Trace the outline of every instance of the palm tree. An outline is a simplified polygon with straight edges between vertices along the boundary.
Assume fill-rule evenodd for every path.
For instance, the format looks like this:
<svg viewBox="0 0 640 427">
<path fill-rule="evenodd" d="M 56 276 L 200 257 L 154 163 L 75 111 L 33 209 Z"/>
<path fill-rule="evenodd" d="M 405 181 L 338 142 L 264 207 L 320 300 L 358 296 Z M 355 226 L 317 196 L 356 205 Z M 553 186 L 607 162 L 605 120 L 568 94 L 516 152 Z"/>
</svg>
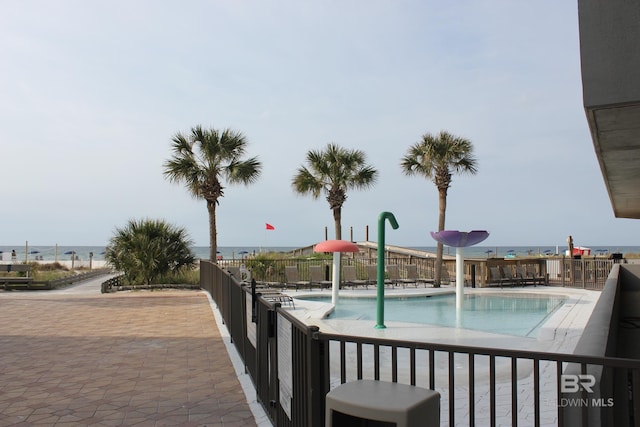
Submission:
<svg viewBox="0 0 640 427">
<path fill-rule="evenodd" d="M 378 172 L 372 167 L 366 164 L 366 157 L 363 151 L 345 149 L 331 143 L 324 150 L 308 151 L 306 158 L 307 166 L 301 166 L 292 180 L 292 186 L 296 192 L 303 195 L 310 194 L 314 199 L 318 199 L 321 193 L 325 193 L 329 206 L 333 213 L 335 228 L 335 238 L 339 240 L 342 238 L 341 227 L 341 213 L 342 207 L 347 198 L 347 190 L 354 189 L 364 189 L 370 187 L 375 183 Z"/>
<path fill-rule="evenodd" d="M 445 230 L 445 221 L 448 189 L 451 185 L 453 173 L 462 173 L 477 174 L 477 162 L 473 154 L 473 144 L 465 138 L 455 136 L 445 131 L 441 131 L 438 135 L 424 134 L 421 141 L 411 146 L 401 162 L 401 167 L 404 173 L 409 176 L 416 175 L 422 176 L 433 181 L 438 191 L 439 197 L 439 208 L 438 231 Z M 443 250 L 443 244 L 438 242 L 437 249 L 435 280 L 436 286 L 440 285 Z"/>
<path fill-rule="evenodd" d="M 184 182 L 185 186 L 194 197 L 206 201 L 209 218 L 210 248 L 210 260 L 216 263 L 217 243 L 216 210 L 220 198 L 224 196 L 223 178 L 230 184 L 240 183 L 248 185 L 256 181 L 260 174 L 262 166 L 256 157 L 243 160 L 248 142 L 242 133 L 229 129 L 221 131 L 212 128 L 207 130 L 197 126 L 192 128 L 189 135 L 177 133 L 172 140 L 173 157 L 164 164 L 164 175 L 172 182 Z"/>
<path fill-rule="evenodd" d="M 124 272 L 127 280 L 133 284 L 140 284 L 151 285 L 155 279 L 173 272 L 177 272 L 184 268 L 192 268 L 195 264 L 195 257 L 191 249 L 193 243 L 185 229 L 173 226 L 161 220 L 144 219 L 139 221 L 130 220 L 125 227 L 116 229 L 114 235 L 110 240 L 105 253 L 105 258 L 116 270 Z"/>
</svg>

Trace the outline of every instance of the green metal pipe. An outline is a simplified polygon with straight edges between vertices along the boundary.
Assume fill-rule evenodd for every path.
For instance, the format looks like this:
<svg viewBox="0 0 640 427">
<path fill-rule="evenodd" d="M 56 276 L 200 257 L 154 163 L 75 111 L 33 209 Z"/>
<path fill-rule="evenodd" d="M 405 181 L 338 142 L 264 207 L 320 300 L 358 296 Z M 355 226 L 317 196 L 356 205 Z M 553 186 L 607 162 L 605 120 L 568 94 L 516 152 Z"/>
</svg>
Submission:
<svg viewBox="0 0 640 427">
<path fill-rule="evenodd" d="M 388 219 L 393 229 L 397 229 L 399 227 L 395 217 L 391 212 L 381 212 L 378 219 L 378 243 L 377 254 L 378 258 L 377 265 L 377 323 L 375 327 L 377 329 L 383 329 L 387 327 L 384 324 L 384 292 L 385 270 L 385 260 L 384 256 L 385 250 L 385 219 Z"/>
</svg>

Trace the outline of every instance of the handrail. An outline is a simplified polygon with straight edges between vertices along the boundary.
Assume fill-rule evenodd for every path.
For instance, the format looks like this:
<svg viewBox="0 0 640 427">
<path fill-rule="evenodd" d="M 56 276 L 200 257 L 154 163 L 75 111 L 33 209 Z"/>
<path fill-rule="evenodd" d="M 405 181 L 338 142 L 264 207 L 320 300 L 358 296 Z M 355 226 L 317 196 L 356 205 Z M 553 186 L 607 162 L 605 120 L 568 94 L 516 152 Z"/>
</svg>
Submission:
<svg viewBox="0 0 640 427">
<path fill-rule="evenodd" d="M 120 274 L 118 275 L 113 277 L 109 279 L 102 283 L 101 288 L 101 293 L 106 293 L 111 292 L 113 288 L 116 288 L 123 285 L 125 275 L 124 274 Z"/>
<path fill-rule="evenodd" d="M 98 269 L 88 272 L 66 276 L 58 279 L 49 280 L 48 283 L 51 289 L 55 289 L 55 288 L 86 280 L 95 277 L 103 275 L 109 272 L 111 269 Z"/>
</svg>

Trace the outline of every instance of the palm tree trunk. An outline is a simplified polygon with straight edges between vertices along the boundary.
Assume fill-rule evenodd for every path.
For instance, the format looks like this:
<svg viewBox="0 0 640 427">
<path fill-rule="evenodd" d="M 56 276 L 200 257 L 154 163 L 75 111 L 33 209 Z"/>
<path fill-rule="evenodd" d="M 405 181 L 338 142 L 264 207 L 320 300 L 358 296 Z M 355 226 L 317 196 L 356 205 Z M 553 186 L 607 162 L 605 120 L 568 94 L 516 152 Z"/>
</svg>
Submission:
<svg viewBox="0 0 640 427">
<path fill-rule="evenodd" d="M 444 190 L 439 190 L 439 210 L 438 231 L 443 231 L 445 228 L 446 206 L 447 204 L 447 193 L 446 189 L 442 189 Z M 442 271 L 443 249 L 443 243 L 438 242 L 437 246 L 434 285 L 436 287 L 440 287 L 441 283 Z"/>
<path fill-rule="evenodd" d="M 443 244 L 439 242 L 437 244 L 436 259 L 435 272 L 434 283 L 434 287 L 440 287 L 441 285 L 442 270 L 443 248 Z"/>
<path fill-rule="evenodd" d="M 209 223 L 210 245 L 210 253 L 209 258 L 212 262 L 217 263 L 217 237 L 216 214 L 216 202 L 207 200 L 207 208 L 209 216 Z"/>
<path fill-rule="evenodd" d="M 335 226 L 335 238 L 336 240 L 340 240 L 342 239 L 341 226 L 341 208 L 339 207 L 333 209 L 334 222 Z"/>
</svg>

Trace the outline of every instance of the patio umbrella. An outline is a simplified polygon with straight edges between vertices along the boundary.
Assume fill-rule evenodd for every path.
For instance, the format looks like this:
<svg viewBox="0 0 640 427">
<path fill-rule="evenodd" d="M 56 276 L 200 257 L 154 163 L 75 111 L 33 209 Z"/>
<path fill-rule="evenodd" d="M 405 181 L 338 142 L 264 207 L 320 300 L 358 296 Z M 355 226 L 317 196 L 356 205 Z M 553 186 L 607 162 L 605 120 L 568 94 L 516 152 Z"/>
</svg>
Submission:
<svg viewBox="0 0 640 427">
<path fill-rule="evenodd" d="M 359 252 L 359 247 L 355 244 L 349 241 L 341 240 L 326 240 L 315 245 L 314 252 L 332 252 L 333 254 L 332 292 L 332 304 L 337 304 L 340 279 L 340 252 Z"/>
</svg>

